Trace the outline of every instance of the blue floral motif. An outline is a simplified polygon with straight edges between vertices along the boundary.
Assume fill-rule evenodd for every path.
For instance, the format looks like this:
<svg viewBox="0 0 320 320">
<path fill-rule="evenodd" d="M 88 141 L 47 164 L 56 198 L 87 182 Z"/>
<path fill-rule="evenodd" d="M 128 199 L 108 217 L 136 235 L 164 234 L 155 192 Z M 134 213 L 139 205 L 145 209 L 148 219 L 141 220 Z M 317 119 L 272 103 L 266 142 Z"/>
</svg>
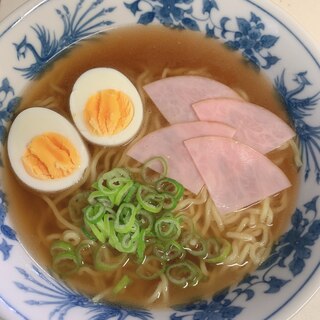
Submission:
<svg viewBox="0 0 320 320">
<path fill-rule="evenodd" d="M 319 196 L 317 196 L 304 205 L 305 210 L 305 214 L 299 209 L 296 210 L 291 219 L 292 227 L 288 232 L 281 237 L 277 245 L 267 260 L 261 265 L 260 270 L 267 270 L 269 271 L 276 266 L 283 268 L 288 268 L 291 272 L 293 276 L 295 276 L 301 273 L 305 266 L 305 260 L 310 258 L 312 252 L 311 248 L 319 238 L 320 234 L 320 220 L 315 218 L 317 211 L 316 205 Z M 311 219 L 308 219 L 307 215 L 311 213 L 315 216 Z"/>
<path fill-rule="evenodd" d="M 253 13 L 252 12 L 249 20 L 242 18 L 236 18 L 237 24 L 239 30 L 234 32 L 230 30 L 226 29 L 225 25 L 228 20 L 224 19 L 221 23 L 222 31 L 222 37 L 226 40 L 226 34 L 229 33 L 233 34 L 234 39 L 226 41 L 227 46 L 234 50 L 240 50 L 245 58 L 256 66 L 268 69 L 279 61 L 278 57 L 271 54 L 268 50 L 275 45 L 279 38 L 273 35 L 263 34 L 265 27 L 260 18 Z"/>
<path fill-rule="evenodd" d="M 274 247 L 272 252 L 268 258 L 259 268 L 257 272 L 244 278 L 235 289 L 224 290 L 223 292 L 213 297 L 210 302 L 203 300 L 183 306 L 178 306 L 174 308 L 177 312 L 171 315 L 171 320 L 178 320 L 186 318 L 196 320 L 225 320 L 233 319 L 242 312 L 243 308 L 235 304 L 242 296 L 247 302 L 255 297 L 255 286 L 263 286 L 265 294 L 274 294 L 278 292 L 296 276 L 300 274 L 303 270 L 305 265 L 305 261 L 311 257 L 312 252 L 311 248 L 320 237 L 320 219 L 316 219 L 318 212 L 317 207 L 318 195 L 304 205 L 304 209 L 297 209 L 291 218 L 292 228 L 280 238 L 278 242 Z M 292 277 L 288 274 L 287 278 L 280 278 L 276 276 L 278 269 L 286 269 L 290 270 Z"/>
<path fill-rule="evenodd" d="M 52 32 L 43 26 L 37 25 L 32 28 L 36 35 L 39 41 L 41 49 L 38 51 L 33 44 L 28 42 L 27 36 L 24 36 L 21 42 L 14 44 L 16 51 L 18 60 L 25 59 L 28 52 L 32 54 L 34 59 L 34 63 L 27 67 L 16 67 L 15 69 L 22 72 L 23 76 L 28 79 L 32 79 L 39 75 L 45 68 L 50 61 L 51 63 L 61 51 L 82 39 L 94 34 L 104 26 L 108 26 L 114 23 L 113 22 L 105 19 L 106 15 L 114 11 L 116 7 L 100 8 L 104 0 L 97 0 L 93 1 L 80 0 L 72 13 L 67 6 L 63 5 L 61 9 L 57 9 L 56 11 L 63 24 L 63 34 L 58 39 L 54 32 Z M 85 7 L 85 3 L 89 3 L 89 7 Z"/>
<path fill-rule="evenodd" d="M 10 84 L 9 80 L 5 77 L 0 84 L 0 143 L 3 145 L 6 139 L 7 135 L 7 128 L 8 124 L 11 120 L 17 107 L 18 107 L 20 101 L 20 97 L 15 97 L 15 93 L 14 90 Z M 0 165 L 2 166 L 2 161 L 0 161 Z"/>
<path fill-rule="evenodd" d="M 250 62 L 258 68 L 269 69 L 279 61 L 279 58 L 271 53 L 270 49 L 275 46 L 279 38 L 273 35 L 264 33 L 265 26 L 260 17 L 251 12 L 250 19 L 238 17 L 235 18 L 237 29 L 233 30 L 226 27 L 231 23 L 231 18 L 225 16 L 219 19 L 218 24 L 214 19 L 215 17 L 214 10 L 219 11 L 217 0 L 203 0 L 202 17 L 195 17 L 192 4 L 193 0 L 136 0 L 124 5 L 136 16 L 138 16 L 138 23 L 146 25 L 151 23 L 157 20 L 165 26 L 184 29 L 188 29 L 196 31 L 200 31 L 200 24 L 205 24 L 206 35 L 213 38 L 220 39 L 230 48 L 241 52 L 244 58 Z M 140 9 L 146 5 L 150 8 L 148 9 Z"/>
<path fill-rule="evenodd" d="M 216 320 L 233 319 L 242 312 L 243 308 L 238 306 L 232 306 L 233 301 L 227 298 L 228 291 L 226 290 L 221 293 L 217 295 L 210 301 L 203 300 L 183 306 L 175 307 L 175 310 L 181 313 L 188 313 L 183 315 L 179 315 L 175 313 L 170 316 L 170 320 L 179 320 L 189 316 L 188 312 L 192 311 L 192 319 L 197 320 Z"/>
<path fill-rule="evenodd" d="M 290 118 L 295 128 L 298 137 L 299 147 L 301 154 L 302 160 L 306 167 L 304 176 L 305 180 L 308 180 L 310 172 L 313 168 L 316 174 L 315 175 L 317 183 L 320 184 L 320 165 L 317 160 L 320 152 L 320 126 L 313 126 L 307 123 L 308 118 L 311 114 L 320 98 L 320 91 L 317 92 L 309 96 L 305 97 L 304 91 L 306 87 L 311 85 L 311 83 L 307 78 L 307 73 L 306 71 L 296 74 L 293 80 L 296 84 L 294 88 L 290 90 L 287 87 L 285 81 L 285 70 L 282 74 L 275 79 L 275 86 L 282 100 Z"/>
<path fill-rule="evenodd" d="M 45 274 L 38 267 L 34 266 L 32 268 L 33 275 L 21 268 L 17 268 L 20 275 L 24 278 L 24 282 L 18 281 L 14 282 L 19 289 L 24 291 L 28 294 L 32 294 L 40 297 L 35 299 L 27 300 L 24 302 L 31 306 L 36 306 L 38 311 L 40 306 L 52 306 L 52 310 L 49 315 L 49 320 L 55 320 L 53 319 L 63 320 L 73 308 L 83 308 L 88 316 L 87 320 L 96 320 L 119 319 L 123 320 L 130 318 L 145 320 L 148 320 L 153 318 L 150 312 L 140 309 L 131 309 L 116 305 L 100 303 L 94 303 L 91 299 L 86 297 L 71 289 L 61 282 L 57 282 L 54 278 Z"/>
<path fill-rule="evenodd" d="M 3 261 L 5 261 L 9 259 L 11 250 L 12 250 L 13 246 L 14 245 L 8 244 L 13 241 L 17 241 L 16 234 L 14 230 L 9 226 L 5 223 L 7 212 L 7 204 L 6 195 L 0 189 L 0 241 L 2 240 L 2 242 L 0 242 L 0 251 L 2 253 L 2 257 Z"/>
<path fill-rule="evenodd" d="M 264 34 L 265 25 L 258 16 L 252 13 L 249 19 L 236 17 L 237 30 L 226 28 L 232 18 L 226 17 L 219 18 L 219 23 L 214 21 L 215 15 L 211 13 L 219 10 L 217 0 L 203 0 L 202 17 L 194 16 L 193 0 L 136 0 L 132 2 L 126 2 L 125 5 L 133 14 L 138 16 L 138 23 L 148 25 L 156 20 L 166 26 L 200 31 L 200 24 L 205 24 L 206 36 L 221 39 L 231 49 L 240 51 L 244 57 L 258 68 L 268 69 L 279 61 L 278 57 L 272 54 L 269 50 L 278 42 L 278 37 L 268 34 Z M 41 50 L 37 50 L 34 44 L 30 43 L 26 35 L 19 43 L 14 44 L 18 60 L 25 59 L 29 51 L 32 55 L 35 62 L 26 67 L 16 67 L 16 70 L 22 71 L 24 78 L 33 79 L 42 72 L 47 64 L 53 61 L 62 50 L 82 39 L 98 32 L 102 27 L 112 25 L 112 21 L 104 19 L 105 15 L 114 11 L 115 7 L 98 9 L 104 0 L 97 0 L 91 3 L 88 8 L 84 8 L 85 0 L 80 0 L 72 13 L 66 5 L 56 11 L 63 24 L 63 34 L 58 38 L 55 33 L 42 26 L 36 25 L 32 28 L 38 38 Z M 146 5 L 150 8 L 140 9 Z"/>
<path fill-rule="evenodd" d="M 13 116 L 15 111 L 19 104 L 20 98 L 15 96 L 15 92 L 7 78 L 3 78 L 0 87 L 0 142 L 2 147 L 7 136 L 7 127 Z M 3 261 L 9 260 L 11 249 L 12 251 L 13 245 L 9 243 L 17 240 L 15 231 L 8 225 L 6 223 L 7 208 L 8 206 L 6 196 L 0 189 L 0 251 Z M 0 166 L 3 166 L 3 163 L 0 157 Z"/>
<path fill-rule="evenodd" d="M 196 20 L 192 18 L 192 14 L 193 10 L 192 5 L 193 0 L 161 0 L 157 1 L 151 0 L 137 0 L 131 3 L 125 3 L 125 5 L 135 16 L 138 12 L 140 13 L 138 23 L 143 24 L 149 24 L 156 20 L 157 20 L 164 25 L 170 27 L 184 28 L 196 31 L 200 30 L 199 26 Z M 148 4 L 150 9 L 142 13 L 140 8 L 142 4 Z"/>
</svg>

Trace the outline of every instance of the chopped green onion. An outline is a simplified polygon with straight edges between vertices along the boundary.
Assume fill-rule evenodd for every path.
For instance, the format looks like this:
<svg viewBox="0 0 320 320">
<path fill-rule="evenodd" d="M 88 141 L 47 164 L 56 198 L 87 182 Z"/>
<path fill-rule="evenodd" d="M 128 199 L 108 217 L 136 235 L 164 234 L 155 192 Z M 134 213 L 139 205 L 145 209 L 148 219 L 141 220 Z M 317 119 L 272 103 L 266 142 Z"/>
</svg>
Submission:
<svg viewBox="0 0 320 320">
<path fill-rule="evenodd" d="M 91 229 L 89 231 L 88 228 L 91 228 L 87 225 L 84 225 L 81 229 L 84 236 L 88 239 L 92 240 L 96 240 L 96 238 L 92 232 Z"/>
<path fill-rule="evenodd" d="M 145 229 L 147 233 L 148 232 L 151 231 L 153 227 L 155 218 L 154 219 L 154 215 L 147 211 L 142 209 L 141 209 L 137 212 L 136 217 L 136 219 L 138 222 L 141 229 Z"/>
<path fill-rule="evenodd" d="M 177 205 L 178 201 L 177 200 L 172 194 L 165 192 L 160 194 L 164 197 L 163 204 L 163 209 L 166 210 L 170 210 L 170 211 L 175 209 Z"/>
<path fill-rule="evenodd" d="M 113 190 L 117 190 L 117 191 L 123 186 L 127 183 L 131 181 L 131 179 L 129 178 L 120 177 L 116 177 L 111 179 L 110 178 L 107 183 L 110 189 Z"/>
<path fill-rule="evenodd" d="M 105 189 L 110 190 L 118 189 L 118 188 L 131 180 L 129 172 L 125 169 L 121 168 L 116 168 L 103 174 L 101 178 L 98 181 L 98 185 L 99 189 L 103 190 Z"/>
<path fill-rule="evenodd" d="M 222 245 L 222 247 L 220 243 L 220 242 L 213 238 L 211 239 L 209 239 L 208 244 L 215 247 L 214 250 L 215 248 L 216 255 L 209 254 L 205 260 L 205 262 L 210 263 L 220 263 L 224 261 L 229 255 L 231 253 L 232 249 L 230 242 L 224 239 L 221 239 Z M 209 246 L 208 251 L 209 253 L 210 251 L 209 252 L 210 247 Z"/>
<path fill-rule="evenodd" d="M 175 241 L 172 241 L 168 242 L 164 242 L 166 243 L 159 242 L 155 243 L 153 247 L 153 251 L 154 255 L 165 261 L 171 261 L 175 259 L 183 259 L 185 256 L 186 252 L 182 245 Z"/>
<path fill-rule="evenodd" d="M 141 263 L 144 257 L 146 246 L 145 238 L 146 230 L 144 229 L 140 231 L 137 247 L 137 254 L 138 262 L 140 262 Z"/>
<path fill-rule="evenodd" d="M 106 242 L 106 235 L 104 231 L 99 229 L 95 224 L 88 223 L 88 225 L 90 228 L 95 237 L 97 238 L 99 242 L 104 243 Z"/>
<path fill-rule="evenodd" d="M 182 239 L 182 244 L 185 249 L 189 253 L 194 256 L 203 257 L 207 256 L 207 241 L 204 239 L 199 235 L 195 233 L 185 233 L 183 238 Z"/>
<path fill-rule="evenodd" d="M 157 237 L 162 240 L 177 240 L 179 237 L 181 233 L 181 228 L 178 219 L 173 218 L 172 216 L 166 215 L 167 216 L 163 216 L 156 221 L 154 225 L 154 230 Z"/>
<path fill-rule="evenodd" d="M 60 253 L 67 252 L 72 252 L 74 249 L 74 247 L 68 242 L 61 240 L 56 240 L 51 244 L 50 251 L 50 252 L 52 256 L 56 255 Z"/>
<path fill-rule="evenodd" d="M 111 227 L 110 225 L 112 220 L 113 223 L 115 219 L 115 213 L 113 214 L 109 214 L 105 215 L 104 219 L 103 220 L 103 225 L 100 226 L 100 229 L 102 229 L 107 237 L 111 236 L 110 235 L 110 231 Z"/>
<path fill-rule="evenodd" d="M 186 261 L 176 263 L 171 265 L 167 267 L 166 274 L 167 277 L 169 281 L 178 286 L 185 288 L 190 286 L 194 286 L 198 284 L 202 277 L 202 273 L 198 266 L 196 265 L 192 262 L 188 260 L 184 260 Z"/>
<path fill-rule="evenodd" d="M 50 252 L 53 257 L 53 267 L 54 271 L 60 275 L 66 275 L 74 273 L 78 270 L 79 266 L 79 261 L 75 253 L 74 248 L 71 244 L 65 241 L 61 240 L 55 240 L 51 245 Z"/>
<path fill-rule="evenodd" d="M 140 233 L 140 228 L 136 221 L 133 227 L 132 226 L 132 231 L 128 233 L 124 234 L 120 234 L 119 237 L 121 245 L 122 252 L 132 253 L 136 251 L 138 246 L 138 241 Z"/>
<path fill-rule="evenodd" d="M 80 265 L 85 265 L 87 260 L 89 259 L 90 260 L 92 259 L 93 251 L 93 250 L 96 245 L 96 244 L 94 241 L 90 240 L 84 240 L 77 246 L 75 250 L 75 254 Z"/>
<path fill-rule="evenodd" d="M 96 270 L 105 271 L 114 270 L 124 265 L 129 259 L 138 264 L 136 271 L 138 276 L 146 280 L 156 279 L 165 273 L 169 281 L 181 287 L 194 286 L 202 279 L 203 275 L 199 267 L 185 258 L 188 253 L 195 256 L 203 258 L 208 262 L 218 261 L 229 253 L 225 244 L 221 249 L 220 244 L 211 242 L 208 246 L 215 252 L 211 255 L 207 253 L 207 241 L 194 232 L 194 225 L 191 219 L 184 215 L 174 216 L 173 212 L 184 193 L 184 189 L 182 185 L 173 179 L 165 177 L 167 170 L 167 164 L 165 158 L 157 157 L 145 163 L 141 171 L 145 184 L 133 180 L 127 170 L 122 168 L 117 168 L 105 173 L 92 185 L 93 189 L 84 203 L 83 216 L 84 225 L 82 229 L 84 234 L 87 238 L 96 240 L 84 240 L 74 248 L 71 244 L 63 242 L 54 244 L 51 249 L 56 269 L 64 270 L 64 273 L 73 272 L 83 265 L 92 265 Z M 116 285 L 113 290 L 114 295 L 120 293 L 132 280 L 125 275 Z M 148 167 L 155 168 L 154 162 L 160 162 L 163 168 L 162 172 L 151 177 L 147 171 Z"/>
<path fill-rule="evenodd" d="M 114 204 L 116 205 L 120 205 L 128 192 L 132 186 L 133 186 L 134 182 L 130 180 L 131 181 L 126 182 L 122 187 L 120 187 L 115 197 L 115 201 Z"/>
<path fill-rule="evenodd" d="M 98 190 L 91 192 L 90 195 L 89 194 L 88 199 L 89 204 L 93 205 L 99 203 L 107 207 L 112 207 L 114 204 L 114 200 L 116 192 L 115 190 L 107 192 L 99 190 Z"/>
<path fill-rule="evenodd" d="M 109 244 L 114 248 L 121 252 L 121 244 L 116 233 L 114 229 L 114 221 L 110 221 L 109 227 L 110 227 Z"/>
<path fill-rule="evenodd" d="M 134 182 L 130 189 L 128 191 L 126 195 L 123 200 L 124 203 L 135 203 L 136 198 L 136 194 L 139 186 L 140 184 L 138 182 Z"/>
<path fill-rule="evenodd" d="M 152 280 L 158 278 L 164 271 L 165 265 L 163 261 L 157 257 L 153 256 L 147 256 L 143 263 L 137 268 L 136 272 L 140 278 L 144 279 L 145 280 Z"/>
<path fill-rule="evenodd" d="M 105 211 L 104 207 L 102 204 L 96 203 L 98 204 L 87 206 L 84 210 L 84 215 L 87 222 L 92 223 L 96 223 L 100 220 L 101 220 L 104 215 Z"/>
<path fill-rule="evenodd" d="M 149 212 L 154 213 L 158 213 L 162 210 L 164 197 L 159 194 L 155 192 L 155 190 L 149 187 L 142 185 L 141 184 L 138 188 L 136 196 L 139 203 L 143 208 Z"/>
<path fill-rule="evenodd" d="M 139 226 L 136 221 L 135 223 L 132 227 L 131 231 L 127 233 L 116 233 L 113 221 L 110 221 L 110 233 L 109 244 L 120 252 L 127 253 L 133 253 L 136 251 L 137 247 L 139 234 L 140 230 Z"/>
<path fill-rule="evenodd" d="M 172 195 L 177 201 L 179 201 L 183 195 L 184 191 L 184 187 L 179 183 L 175 180 L 167 177 L 164 177 L 156 182 L 156 190 L 161 193 L 168 193 Z"/>
<path fill-rule="evenodd" d="M 124 265 L 127 260 L 127 254 L 117 252 L 105 244 L 103 244 L 98 247 L 95 253 L 94 258 L 94 265 L 96 269 L 96 270 L 105 271 L 115 270 L 117 268 Z"/>
<path fill-rule="evenodd" d="M 79 267 L 79 262 L 74 252 L 66 251 L 67 252 L 62 252 L 53 256 L 53 268 L 56 273 L 60 275 L 69 275 L 74 273 L 78 271 Z"/>
<path fill-rule="evenodd" d="M 165 158 L 161 157 L 154 157 L 145 162 L 142 168 L 141 173 L 143 179 L 146 183 L 151 184 L 155 183 L 157 180 L 161 179 L 167 175 L 168 168 L 167 161 Z M 156 167 L 152 164 L 154 163 L 157 164 L 157 162 L 159 163 L 162 168 L 162 172 L 158 173 L 155 178 L 150 177 L 150 175 L 148 175 L 148 170 L 151 170 L 148 168 Z M 159 170 L 154 170 L 157 171 Z"/>
<path fill-rule="evenodd" d="M 128 203 L 125 203 L 121 204 L 117 211 L 115 220 L 114 224 L 114 228 L 116 232 L 123 233 L 127 233 L 131 231 L 134 224 L 136 220 L 135 218 L 137 213 L 140 208 Z"/>
<path fill-rule="evenodd" d="M 112 291 L 113 294 L 118 294 L 125 289 L 126 289 L 127 286 L 131 284 L 132 280 L 126 275 L 125 274 L 115 286 Z"/>
<path fill-rule="evenodd" d="M 102 214 L 99 210 L 99 204 L 93 206 L 89 206 L 84 209 L 85 214 L 84 221 L 87 227 L 90 228 L 93 234 L 101 243 L 105 243 L 107 238 L 108 238 L 110 233 L 109 220 L 114 219 L 115 213 L 111 208 L 107 207 L 103 207 L 102 206 L 103 210 Z M 85 229 L 83 229 L 84 234 L 89 234 L 88 238 L 92 239 L 89 232 Z"/>
<path fill-rule="evenodd" d="M 121 195 L 119 195 L 120 189 L 127 183 L 131 181 L 130 175 L 127 170 L 121 168 L 117 168 L 105 173 L 99 178 L 97 182 L 93 184 L 93 188 L 97 190 L 91 193 L 88 199 L 90 204 L 94 204 L 97 202 L 105 203 L 107 207 L 108 206 L 113 206 L 117 200 L 118 202 L 121 201 Z"/>
<path fill-rule="evenodd" d="M 88 203 L 88 197 L 90 193 L 87 191 L 83 192 L 80 192 L 73 196 L 69 201 L 68 206 L 68 210 L 71 220 L 75 223 L 81 223 L 83 219 L 83 215 L 82 210 Z"/>
</svg>

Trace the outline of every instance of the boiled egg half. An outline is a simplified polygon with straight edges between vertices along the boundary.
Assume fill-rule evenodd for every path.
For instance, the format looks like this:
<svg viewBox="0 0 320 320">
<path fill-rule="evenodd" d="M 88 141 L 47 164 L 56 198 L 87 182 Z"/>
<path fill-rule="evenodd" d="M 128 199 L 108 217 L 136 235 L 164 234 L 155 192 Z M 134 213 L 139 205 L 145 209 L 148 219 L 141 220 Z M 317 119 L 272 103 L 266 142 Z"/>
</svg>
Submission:
<svg viewBox="0 0 320 320">
<path fill-rule="evenodd" d="M 30 188 L 45 192 L 56 192 L 67 188 L 79 182 L 83 176 L 85 171 L 89 164 L 89 153 L 81 137 L 73 125 L 64 117 L 58 113 L 49 109 L 38 107 L 25 109 L 15 118 L 10 129 L 8 137 L 8 156 L 13 170 L 19 179 Z"/>
<path fill-rule="evenodd" d="M 135 87 L 129 79 L 123 73 L 111 68 L 94 68 L 83 73 L 77 80 L 74 85 L 70 98 L 70 110 L 75 124 L 82 135 L 89 141 L 95 144 L 106 146 L 112 146 L 124 144 L 135 136 L 141 126 L 143 118 L 143 107 L 140 95 Z"/>
</svg>

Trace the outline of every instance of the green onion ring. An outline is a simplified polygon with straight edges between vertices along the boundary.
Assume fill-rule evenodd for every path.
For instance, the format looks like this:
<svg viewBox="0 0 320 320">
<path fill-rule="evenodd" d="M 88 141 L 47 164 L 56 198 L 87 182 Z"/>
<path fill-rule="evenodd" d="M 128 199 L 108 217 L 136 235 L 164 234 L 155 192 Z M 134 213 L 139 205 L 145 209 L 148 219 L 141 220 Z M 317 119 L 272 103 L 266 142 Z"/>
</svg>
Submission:
<svg viewBox="0 0 320 320">
<path fill-rule="evenodd" d="M 127 260 L 127 255 L 126 253 L 122 253 L 117 256 L 111 256 L 112 254 L 112 250 L 108 245 L 104 244 L 101 244 L 97 249 L 94 254 L 94 265 L 96 270 L 103 271 L 109 271 L 117 269 L 119 267 L 123 266 Z"/>
<path fill-rule="evenodd" d="M 198 234 L 196 233 L 184 233 L 183 236 L 182 240 L 182 244 L 185 250 L 191 255 L 204 258 L 207 254 L 207 241 Z"/>
<path fill-rule="evenodd" d="M 180 236 L 181 232 L 181 228 L 179 223 L 178 220 L 172 217 L 168 216 L 163 216 L 157 220 L 154 225 L 154 230 L 157 237 L 162 240 L 177 240 Z"/>
<path fill-rule="evenodd" d="M 164 273 L 165 269 L 165 265 L 163 261 L 157 257 L 153 256 L 147 256 L 143 263 L 136 269 L 136 272 L 139 277 L 145 280 L 153 280 L 159 277 L 160 277 L 160 275 Z M 157 264 L 156 266 L 153 264 Z"/>
<path fill-rule="evenodd" d="M 121 186 L 127 182 L 131 180 L 129 172 L 125 169 L 121 168 L 115 168 L 103 174 L 101 178 L 98 181 L 99 190 L 101 188 L 102 190 L 107 187 L 108 191 L 110 188 L 111 190 L 118 189 L 119 186 Z"/>
<path fill-rule="evenodd" d="M 163 209 L 166 210 L 170 211 L 175 209 L 177 205 L 178 201 L 177 200 L 172 194 L 165 192 L 161 193 L 164 199 L 163 202 Z"/>
<path fill-rule="evenodd" d="M 126 287 L 132 283 L 132 280 L 126 275 L 125 274 L 115 286 L 112 291 L 112 293 L 116 295 L 118 294 L 125 289 L 126 289 Z"/>
<path fill-rule="evenodd" d="M 60 275 L 69 275 L 74 273 L 78 271 L 79 267 L 79 262 L 74 252 L 73 251 L 71 252 L 62 252 L 58 254 L 53 257 L 53 268 L 56 273 Z"/>
<path fill-rule="evenodd" d="M 159 242 L 155 243 L 153 247 L 153 254 L 162 260 L 168 262 L 178 258 L 179 259 L 183 259 L 185 256 L 186 252 L 182 245 L 175 241 L 170 241 L 165 243 Z"/>
<path fill-rule="evenodd" d="M 143 168 L 142 166 L 141 174 L 144 181 L 145 182 L 149 184 L 153 184 L 160 179 L 164 178 L 167 174 L 168 168 L 167 160 L 163 157 L 153 157 L 144 163 Z M 150 168 L 152 168 L 152 163 L 156 162 L 154 163 L 159 162 L 162 167 L 162 172 L 159 173 L 159 177 L 156 179 L 154 179 L 148 178 L 147 170 Z"/>
<path fill-rule="evenodd" d="M 136 197 L 140 205 L 147 211 L 153 213 L 159 213 L 162 209 L 163 203 L 163 199 L 164 199 L 160 194 L 156 193 L 154 189 L 151 188 L 144 185 L 140 185 L 138 188 L 137 192 Z"/>
<path fill-rule="evenodd" d="M 172 195 L 178 202 L 183 195 L 184 193 L 184 188 L 180 183 L 173 179 L 171 178 L 165 177 L 161 179 L 160 179 L 157 181 L 155 186 L 157 191 L 161 193 L 168 193 Z"/>
<path fill-rule="evenodd" d="M 176 263 L 171 265 L 167 267 L 166 271 L 166 275 L 169 281 L 176 285 L 184 288 L 197 285 L 198 283 L 201 279 L 203 275 L 199 267 L 192 262 L 188 260 L 184 260 L 186 261 Z"/>
<path fill-rule="evenodd" d="M 88 206 L 84 209 L 84 213 L 85 219 L 87 222 L 92 224 L 96 223 L 104 217 L 105 211 L 104 207 L 102 204 L 96 203 L 98 204 Z"/>
<path fill-rule="evenodd" d="M 132 232 L 124 234 L 120 234 L 120 241 L 122 248 L 123 252 L 132 253 L 136 251 L 138 246 L 138 242 L 140 233 L 140 228 L 136 221 L 132 229 Z"/>
<path fill-rule="evenodd" d="M 219 244 L 219 250 L 216 256 L 207 258 L 204 261 L 207 263 L 220 263 L 224 261 L 229 255 L 231 253 L 232 249 L 231 243 L 225 239 L 221 239 L 221 241 L 219 241 L 215 239 L 211 240 L 214 241 Z M 219 243 L 222 242 L 222 245 Z"/>
<path fill-rule="evenodd" d="M 122 233 L 126 233 L 130 232 L 136 220 L 136 215 L 138 211 L 140 208 L 135 207 L 133 204 L 128 203 L 124 203 L 119 206 L 119 207 L 116 213 L 115 221 L 114 224 L 114 228 L 116 232 Z M 125 213 L 126 216 L 124 221 L 123 217 Z"/>
<path fill-rule="evenodd" d="M 120 188 L 119 189 L 115 197 L 115 202 L 113 203 L 117 206 L 119 206 L 122 202 L 128 192 L 133 185 L 133 181 L 130 181 L 128 182 Z"/>
<path fill-rule="evenodd" d="M 104 231 L 105 230 L 100 230 L 97 225 L 91 223 L 87 223 L 87 225 L 91 230 L 94 235 L 99 242 L 104 243 L 106 242 L 106 235 Z"/>
<path fill-rule="evenodd" d="M 139 236 L 137 246 L 137 262 L 140 263 L 142 262 L 145 254 L 146 245 L 145 238 L 146 231 L 144 228 L 142 231 L 141 229 Z"/>
<path fill-rule="evenodd" d="M 69 200 L 68 205 L 68 209 L 69 215 L 72 221 L 77 224 L 82 222 L 83 216 L 82 210 L 88 203 L 88 197 L 90 193 L 91 192 L 85 191 L 84 192 L 80 192 L 76 194 Z"/>
<path fill-rule="evenodd" d="M 145 229 L 147 233 L 148 232 L 151 231 L 153 227 L 155 218 L 154 219 L 154 215 L 147 211 L 142 209 L 141 209 L 137 212 L 136 217 L 136 219 L 138 222 L 141 229 Z"/>
<path fill-rule="evenodd" d="M 128 191 L 126 195 L 123 200 L 124 203 L 133 203 L 136 198 L 136 194 L 139 186 L 140 184 L 138 182 L 134 182 L 130 189 Z"/>
<path fill-rule="evenodd" d="M 91 255 L 93 254 L 93 250 L 97 243 L 91 240 L 83 240 L 83 241 L 79 243 L 75 250 L 75 254 L 79 263 L 79 265 L 84 265 L 85 263 L 82 253 L 84 251 L 89 249 L 91 251 Z"/>
<path fill-rule="evenodd" d="M 61 240 L 57 240 L 53 241 L 50 248 L 50 252 L 52 256 L 56 255 L 62 252 L 72 252 L 74 249 L 72 245 L 68 242 Z"/>
</svg>

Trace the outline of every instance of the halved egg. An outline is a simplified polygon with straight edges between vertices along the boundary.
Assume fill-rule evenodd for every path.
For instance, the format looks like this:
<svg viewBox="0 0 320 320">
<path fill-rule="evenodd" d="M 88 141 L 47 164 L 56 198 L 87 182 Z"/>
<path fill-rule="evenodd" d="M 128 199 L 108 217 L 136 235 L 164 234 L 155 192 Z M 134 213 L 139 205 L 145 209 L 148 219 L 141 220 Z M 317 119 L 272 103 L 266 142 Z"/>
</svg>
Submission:
<svg viewBox="0 0 320 320">
<path fill-rule="evenodd" d="M 110 146 L 121 145 L 132 139 L 136 134 L 140 128 L 143 118 L 143 107 L 140 95 L 135 87 L 126 76 L 114 69 L 110 68 L 94 68 L 83 73 L 77 80 L 74 85 L 70 98 L 70 110 L 75 124 L 82 135 L 89 141 L 95 144 L 106 146 Z"/>
<path fill-rule="evenodd" d="M 89 153 L 81 137 L 75 128 L 68 120 L 58 113 L 49 109 L 39 107 L 35 107 L 24 110 L 15 118 L 10 129 L 8 137 L 8 155 L 12 168 L 19 179 L 28 186 L 34 189 L 45 192 L 56 192 L 67 188 L 79 182 L 89 164 Z"/>
</svg>

